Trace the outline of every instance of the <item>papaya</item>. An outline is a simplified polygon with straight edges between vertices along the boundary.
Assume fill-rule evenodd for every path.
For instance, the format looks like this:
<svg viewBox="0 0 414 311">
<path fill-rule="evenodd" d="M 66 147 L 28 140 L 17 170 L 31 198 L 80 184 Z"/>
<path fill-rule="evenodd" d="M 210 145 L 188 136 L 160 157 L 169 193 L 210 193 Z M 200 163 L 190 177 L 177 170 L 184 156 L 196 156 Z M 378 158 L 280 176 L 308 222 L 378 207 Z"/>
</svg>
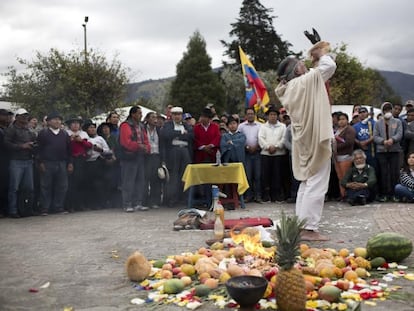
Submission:
<svg viewBox="0 0 414 311">
<path fill-rule="evenodd" d="M 178 279 L 170 279 L 166 281 L 165 281 L 163 285 L 163 292 L 167 294 L 175 294 L 179 293 L 183 290 L 185 286 L 183 282 L 184 281 L 182 281 Z"/>
<path fill-rule="evenodd" d="M 210 294 L 211 290 L 211 288 L 206 285 L 203 284 L 195 286 L 195 295 L 199 297 L 209 296 L 208 295 Z"/>
<path fill-rule="evenodd" d="M 338 287 L 331 285 L 323 285 L 318 291 L 318 295 L 320 299 L 325 300 L 332 303 L 333 302 L 338 302 L 341 295 L 341 291 Z"/>
</svg>

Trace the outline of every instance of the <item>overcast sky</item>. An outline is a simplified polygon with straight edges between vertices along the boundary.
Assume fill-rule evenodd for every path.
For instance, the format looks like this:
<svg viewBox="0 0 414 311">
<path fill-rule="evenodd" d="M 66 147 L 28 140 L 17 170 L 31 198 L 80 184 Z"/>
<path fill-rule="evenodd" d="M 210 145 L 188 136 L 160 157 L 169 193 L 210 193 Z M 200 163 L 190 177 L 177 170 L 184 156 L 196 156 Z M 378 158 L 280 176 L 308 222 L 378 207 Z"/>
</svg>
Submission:
<svg viewBox="0 0 414 311">
<path fill-rule="evenodd" d="M 51 48 L 56 48 L 61 51 L 82 50 L 84 45 L 84 30 L 82 26 L 85 16 L 89 16 L 87 27 L 87 46 L 105 54 L 111 60 L 115 54 L 125 67 L 130 68 L 130 76 L 131 82 L 169 77 L 175 75 L 176 65 L 182 57 L 190 37 L 197 29 L 207 42 L 207 52 L 212 58 L 212 66 L 217 67 L 221 65 L 224 50 L 219 40 L 228 41 L 232 23 L 238 18 L 242 0 L 110 0 L 0 0 L 0 73 L 6 72 L 8 66 L 17 66 L 16 58 L 33 59 L 35 51 L 46 52 Z M 357 57 L 365 65 L 376 69 L 405 72 L 414 75 L 414 0 L 349 0 L 345 1 L 325 0 L 260 0 L 264 6 L 273 9 L 274 21 L 273 25 L 278 34 L 291 43 L 294 51 L 305 51 L 310 47 L 310 43 L 302 33 L 315 27 L 323 39 L 331 42 L 332 47 L 346 42 L 350 54 Z"/>
</svg>

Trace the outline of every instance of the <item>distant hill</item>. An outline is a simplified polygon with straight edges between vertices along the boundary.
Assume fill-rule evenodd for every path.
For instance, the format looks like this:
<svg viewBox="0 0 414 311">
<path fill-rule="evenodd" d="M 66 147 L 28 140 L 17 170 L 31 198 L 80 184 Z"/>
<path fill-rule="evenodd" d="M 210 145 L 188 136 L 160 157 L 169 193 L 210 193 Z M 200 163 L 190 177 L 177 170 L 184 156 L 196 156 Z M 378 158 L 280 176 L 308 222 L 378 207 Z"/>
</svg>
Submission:
<svg viewBox="0 0 414 311">
<path fill-rule="evenodd" d="M 150 99 L 153 106 L 159 110 L 161 110 L 161 105 L 167 101 L 166 96 L 171 83 L 174 77 L 165 78 L 156 80 L 147 80 L 128 84 L 127 89 L 127 93 L 125 101 L 128 105 L 140 98 Z M 379 70 L 380 74 L 384 77 L 396 93 L 402 97 L 403 103 L 409 99 L 414 99 L 414 75 L 413 75 L 400 72 L 384 71 Z"/>
<path fill-rule="evenodd" d="M 389 84 L 397 94 L 401 96 L 404 104 L 407 99 L 414 99 L 414 75 L 403 73 L 402 72 L 384 71 L 379 70 L 380 74 L 386 79 Z"/>
</svg>

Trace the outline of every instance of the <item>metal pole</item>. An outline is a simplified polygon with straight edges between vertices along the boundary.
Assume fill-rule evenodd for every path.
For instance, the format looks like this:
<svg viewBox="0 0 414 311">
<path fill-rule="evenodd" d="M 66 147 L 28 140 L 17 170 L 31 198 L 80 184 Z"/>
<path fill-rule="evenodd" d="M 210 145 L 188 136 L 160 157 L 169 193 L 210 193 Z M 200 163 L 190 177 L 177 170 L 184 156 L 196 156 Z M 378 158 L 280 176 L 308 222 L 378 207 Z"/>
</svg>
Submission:
<svg viewBox="0 0 414 311">
<path fill-rule="evenodd" d="M 82 25 L 84 29 L 84 49 L 85 63 L 87 60 L 87 32 L 86 25 L 88 21 L 88 16 L 85 16 L 84 22 L 86 23 L 82 24 Z"/>
</svg>

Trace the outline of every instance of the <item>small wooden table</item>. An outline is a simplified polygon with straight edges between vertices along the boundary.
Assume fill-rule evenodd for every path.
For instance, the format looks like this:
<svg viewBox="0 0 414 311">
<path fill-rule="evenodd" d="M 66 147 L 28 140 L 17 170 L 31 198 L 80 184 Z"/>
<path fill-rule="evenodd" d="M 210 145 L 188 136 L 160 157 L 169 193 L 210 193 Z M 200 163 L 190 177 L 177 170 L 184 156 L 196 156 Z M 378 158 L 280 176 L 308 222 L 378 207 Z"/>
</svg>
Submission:
<svg viewBox="0 0 414 311">
<path fill-rule="evenodd" d="M 243 197 L 243 194 L 249 187 L 243 164 L 239 162 L 237 163 L 230 163 L 223 165 L 217 166 L 211 163 L 195 164 L 188 164 L 182 177 L 182 181 L 184 182 L 184 191 L 190 188 L 188 203 L 188 207 L 192 209 L 193 199 L 193 188 L 192 186 L 204 184 L 214 184 L 218 185 L 225 184 L 236 184 L 237 188 L 238 198 L 227 199 L 227 203 L 234 203 L 236 209 L 240 199 L 240 206 L 245 209 Z M 222 203 L 226 203 L 226 199 L 224 199 Z"/>
</svg>

